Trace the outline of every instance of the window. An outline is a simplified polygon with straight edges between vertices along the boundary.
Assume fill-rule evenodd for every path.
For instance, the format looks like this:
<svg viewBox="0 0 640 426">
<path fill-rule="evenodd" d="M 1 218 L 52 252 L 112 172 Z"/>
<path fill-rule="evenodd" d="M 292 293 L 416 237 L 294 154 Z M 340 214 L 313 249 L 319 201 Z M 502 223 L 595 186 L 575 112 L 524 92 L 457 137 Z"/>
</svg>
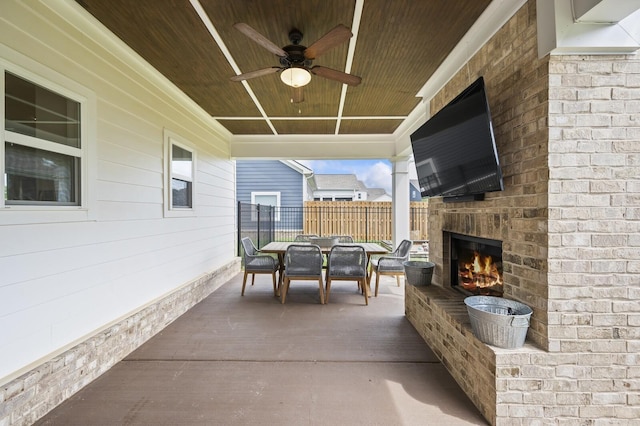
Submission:
<svg viewBox="0 0 640 426">
<path fill-rule="evenodd" d="M 168 180 L 166 184 L 167 189 L 165 192 L 166 196 L 165 211 L 165 216 L 178 216 L 193 215 L 194 208 L 195 180 L 195 152 L 188 143 L 171 133 L 165 130 L 165 148 L 166 156 L 165 167 L 167 172 Z"/>
<path fill-rule="evenodd" d="M 275 207 L 275 220 L 278 221 L 280 220 L 280 192 L 251 192 L 251 204 L 255 204 L 266 205 Z"/>
<path fill-rule="evenodd" d="M 83 149 L 81 141 L 81 103 L 6 71 L 4 75 L 5 121 L 4 160 L 3 199 L 4 205 L 81 206 L 81 166 L 83 155 Z"/>
<path fill-rule="evenodd" d="M 193 165 L 192 152 L 173 143 L 171 149 L 171 199 L 173 208 L 193 208 L 192 197 Z"/>
</svg>

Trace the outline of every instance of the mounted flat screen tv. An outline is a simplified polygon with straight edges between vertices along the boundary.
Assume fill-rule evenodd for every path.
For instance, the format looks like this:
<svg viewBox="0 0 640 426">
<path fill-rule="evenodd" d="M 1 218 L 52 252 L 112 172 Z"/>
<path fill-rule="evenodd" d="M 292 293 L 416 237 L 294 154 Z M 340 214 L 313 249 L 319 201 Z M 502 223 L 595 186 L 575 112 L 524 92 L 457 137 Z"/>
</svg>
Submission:
<svg viewBox="0 0 640 426">
<path fill-rule="evenodd" d="M 445 201 L 483 200 L 485 193 L 504 190 L 503 180 L 495 143 L 490 112 L 486 95 L 483 77 L 480 77 L 432 117 L 411 135 L 411 141 L 421 193 L 423 197 L 443 196 Z"/>
</svg>

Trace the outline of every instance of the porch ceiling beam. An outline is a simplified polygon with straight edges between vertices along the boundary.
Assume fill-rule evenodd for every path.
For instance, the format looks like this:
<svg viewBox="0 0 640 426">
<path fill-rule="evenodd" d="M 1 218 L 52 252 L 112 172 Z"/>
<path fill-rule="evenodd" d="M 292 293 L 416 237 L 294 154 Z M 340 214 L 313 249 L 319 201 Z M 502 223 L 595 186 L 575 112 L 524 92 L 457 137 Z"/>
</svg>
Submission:
<svg viewBox="0 0 640 426">
<path fill-rule="evenodd" d="M 246 136 L 233 138 L 230 144 L 231 158 L 236 159 L 241 158 L 248 159 L 252 158 L 273 159 L 366 159 L 391 158 L 396 155 L 394 140 L 388 137 L 382 137 L 378 135 L 364 135 L 337 137 L 333 135 L 308 135 L 304 137 L 297 135 L 279 135 L 272 138 Z"/>
</svg>

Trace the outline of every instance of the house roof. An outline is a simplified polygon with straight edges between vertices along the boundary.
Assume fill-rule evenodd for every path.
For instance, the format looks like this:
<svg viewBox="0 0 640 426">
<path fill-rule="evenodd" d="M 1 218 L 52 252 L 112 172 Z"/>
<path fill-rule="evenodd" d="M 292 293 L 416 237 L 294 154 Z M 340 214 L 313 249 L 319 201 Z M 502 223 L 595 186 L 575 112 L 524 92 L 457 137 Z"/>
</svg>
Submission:
<svg viewBox="0 0 640 426">
<path fill-rule="evenodd" d="M 383 188 L 367 188 L 367 200 L 370 201 L 375 201 L 381 198 L 387 199 L 391 197 L 390 196 Z"/>
<path fill-rule="evenodd" d="M 362 182 L 358 180 L 355 174 L 315 174 L 314 179 L 315 183 L 314 188 L 318 190 L 349 190 L 362 191 L 366 190 L 366 186 Z"/>
<path fill-rule="evenodd" d="M 367 200 L 372 201 L 381 198 L 387 198 L 391 196 L 382 188 L 368 188 L 362 181 L 358 180 L 355 174 L 315 174 L 310 181 L 311 190 L 332 191 L 350 191 L 367 192 Z"/>
<path fill-rule="evenodd" d="M 304 175 L 309 176 L 313 174 L 313 170 L 312 170 L 301 163 L 297 161 L 293 160 L 281 160 L 279 161 L 288 166 L 294 170 Z"/>
</svg>

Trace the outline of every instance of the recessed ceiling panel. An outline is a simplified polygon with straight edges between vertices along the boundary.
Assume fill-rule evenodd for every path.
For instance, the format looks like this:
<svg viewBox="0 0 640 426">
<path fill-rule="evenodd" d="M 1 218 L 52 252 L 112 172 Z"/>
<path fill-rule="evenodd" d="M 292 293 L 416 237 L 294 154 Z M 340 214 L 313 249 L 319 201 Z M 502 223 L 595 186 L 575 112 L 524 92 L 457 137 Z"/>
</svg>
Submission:
<svg viewBox="0 0 640 426">
<path fill-rule="evenodd" d="M 359 87 L 349 89 L 344 112 L 346 116 L 376 115 L 381 116 L 408 115 L 421 100 L 414 97 L 487 6 L 491 0 L 423 1 L 408 0 L 365 0 L 352 72 L 363 77 L 363 82 Z"/>
<path fill-rule="evenodd" d="M 362 120 L 342 119 L 340 127 L 340 134 L 392 134 L 402 122 L 402 119 L 392 120 Z"/>
<path fill-rule="evenodd" d="M 81 5 L 148 62 L 165 76 L 209 113 L 214 116 L 259 116 L 259 112 L 241 84 L 232 85 L 221 76 L 233 75 L 233 70 L 210 34 L 188 1 L 158 0 L 77 0 Z"/>
<path fill-rule="evenodd" d="M 335 120 L 274 120 L 272 123 L 279 134 L 334 134 L 335 130 L 336 122 Z"/>
<path fill-rule="evenodd" d="M 270 128 L 265 120 L 218 120 L 219 123 L 232 133 L 238 135 L 247 135 L 270 134 L 274 134 Z"/>
</svg>

